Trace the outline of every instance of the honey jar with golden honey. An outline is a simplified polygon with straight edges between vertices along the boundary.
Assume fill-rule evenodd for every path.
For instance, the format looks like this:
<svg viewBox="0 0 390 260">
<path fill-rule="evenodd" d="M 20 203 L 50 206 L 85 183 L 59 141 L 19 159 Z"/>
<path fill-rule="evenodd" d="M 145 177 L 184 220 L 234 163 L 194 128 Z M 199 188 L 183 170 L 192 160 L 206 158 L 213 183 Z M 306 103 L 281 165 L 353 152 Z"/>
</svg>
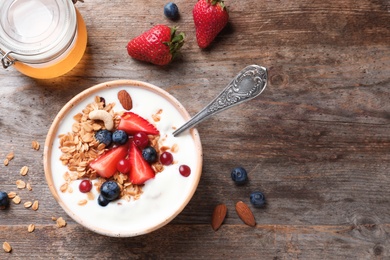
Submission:
<svg viewBox="0 0 390 260">
<path fill-rule="evenodd" d="M 6 69 L 12 66 L 23 74 L 33 78 L 45 79 L 58 77 L 72 70 L 80 61 L 85 52 L 87 40 L 87 30 L 83 19 L 78 10 L 76 9 L 72 0 L 0 0 L 0 56 L 2 65 Z"/>
</svg>

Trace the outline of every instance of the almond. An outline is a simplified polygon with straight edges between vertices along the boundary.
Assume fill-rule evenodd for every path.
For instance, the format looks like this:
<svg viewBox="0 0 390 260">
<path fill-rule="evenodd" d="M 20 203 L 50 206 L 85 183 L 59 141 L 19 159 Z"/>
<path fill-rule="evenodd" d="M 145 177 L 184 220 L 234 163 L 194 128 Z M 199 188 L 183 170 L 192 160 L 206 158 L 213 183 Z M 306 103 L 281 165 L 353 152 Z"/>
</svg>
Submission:
<svg viewBox="0 0 390 260">
<path fill-rule="evenodd" d="M 118 99 L 124 109 L 129 110 L 133 109 L 132 108 L 132 99 L 129 93 L 125 90 L 122 90 L 118 92 Z"/>
<path fill-rule="evenodd" d="M 236 203 L 236 211 L 238 215 L 245 224 L 249 226 L 254 227 L 256 224 L 256 222 L 253 214 L 248 205 L 241 201 L 240 201 Z"/>
<path fill-rule="evenodd" d="M 227 212 L 227 208 L 225 204 L 218 204 L 214 209 L 212 216 L 211 225 L 214 231 L 217 231 L 222 224 L 226 216 Z"/>
</svg>

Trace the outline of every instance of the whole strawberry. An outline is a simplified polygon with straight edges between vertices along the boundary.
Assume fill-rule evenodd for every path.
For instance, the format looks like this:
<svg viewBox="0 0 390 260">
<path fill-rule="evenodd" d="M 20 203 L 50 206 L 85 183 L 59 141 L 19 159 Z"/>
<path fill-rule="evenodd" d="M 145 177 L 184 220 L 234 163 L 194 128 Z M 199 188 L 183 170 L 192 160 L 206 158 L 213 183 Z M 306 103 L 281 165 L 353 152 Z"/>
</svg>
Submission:
<svg viewBox="0 0 390 260">
<path fill-rule="evenodd" d="M 167 65 L 173 60 L 177 53 L 183 45 L 185 36 L 184 33 L 176 34 L 176 28 L 172 28 L 165 25 L 155 25 L 154 27 L 138 36 L 130 41 L 127 45 L 127 49 L 128 53 L 132 58 L 143 61 L 149 62 L 153 64 L 160 65 Z"/>
<path fill-rule="evenodd" d="M 229 17 L 227 10 L 222 0 L 199 0 L 195 5 L 193 9 L 193 17 L 195 25 L 197 42 L 200 48 L 207 48 L 210 44 L 224 27 L 225 27 L 228 21 Z"/>
</svg>

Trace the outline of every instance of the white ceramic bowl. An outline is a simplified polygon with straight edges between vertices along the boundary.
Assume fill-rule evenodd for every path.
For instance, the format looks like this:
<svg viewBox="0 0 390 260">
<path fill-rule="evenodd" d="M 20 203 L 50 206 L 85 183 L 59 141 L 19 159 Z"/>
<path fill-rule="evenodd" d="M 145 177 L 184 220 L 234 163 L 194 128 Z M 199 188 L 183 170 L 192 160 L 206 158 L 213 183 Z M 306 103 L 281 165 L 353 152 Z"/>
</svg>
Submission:
<svg viewBox="0 0 390 260">
<path fill-rule="evenodd" d="M 88 89 L 77 95 L 64 106 L 55 118 L 47 136 L 44 149 L 44 163 L 45 175 L 51 192 L 56 200 L 66 213 L 78 223 L 95 232 L 109 236 L 127 237 L 145 234 L 153 231 L 167 224 L 183 210 L 192 197 L 198 185 L 202 170 L 202 149 L 200 139 L 196 129 L 192 129 L 177 137 L 173 137 L 172 132 L 177 128 L 190 119 L 188 112 L 175 98 L 160 88 L 144 82 L 129 80 L 119 80 L 99 84 Z M 98 206 L 97 199 L 99 192 L 94 187 L 91 191 L 94 199 L 87 198 L 85 194 L 80 192 L 78 188 L 80 180 L 71 181 L 68 189 L 64 192 L 59 189 L 65 182 L 63 175 L 69 170 L 60 160 L 61 153 L 58 135 L 72 132 L 73 117 L 89 104 L 93 102 L 96 95 L 104 98 L 107 104 L 115 102 L 114 111 L 120 111 L 124 110 L 117 99 L 117 92 L 124 89 L 131 94 L 133 101 L 133 107 L 132 111 L 151 121 L 151 117 L 158 109 L 162 109 L 161 120 L 154 123 L 160 132 L 164 145 L 171 146 L 176 143 L 179 148 L 177 152 L 173 153 L 175 163 L 169 166 L 165 166 L 163 171 L 156 174 L 155 178 L 146 182 L 143 188 L 143 192 L 138 200 L 132 199 L 128 201 L 121 199 L 110 203 L 106 207 Z M 183 164 L 188 165 L 191 169 L 191 174 L 187 177 L 180 176 L 178 168 Z M 79 202 L 87 199 L 87 203 L 79 206 Z"/>
</svg>

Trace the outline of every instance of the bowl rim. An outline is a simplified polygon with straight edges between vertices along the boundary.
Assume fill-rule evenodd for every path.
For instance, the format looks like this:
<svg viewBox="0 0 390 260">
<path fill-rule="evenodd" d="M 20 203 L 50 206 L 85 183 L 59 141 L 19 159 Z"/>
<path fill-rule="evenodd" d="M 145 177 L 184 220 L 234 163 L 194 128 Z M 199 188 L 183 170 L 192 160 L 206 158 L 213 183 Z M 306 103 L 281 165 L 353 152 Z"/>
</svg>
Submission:
<svg viewBox="0 0 390 260">
<path fill-rule="evenodd" d="M 197 128 L 190 129 L 190 133 L 194 141 L 198 159 L 197 170 L 192 173 L 197 175 L 196 176 L 193 181 L 189 195 L 176 211 L 169 218 L 165 218 L 159 223 L 141 232 L 136 233 L 123 231 L 119 232 L 112 232 L 108 229 L 95 227 L 84 222 L 71 210 L 67 206 L 61 199 L 54 184 L 51 169 L 51 162 L 52 150 L 55 138 L 58 138 L 57 133 L 61 121 L 68 115 L 70 110 L 85 99 L 97 93 L 102 90 L 119 87 L 136 87 L 151 91 L 163 97 L 173 105 L 180 113 L 184 119 L 188 120 L 191 118 L 189 114 L 182 104 L 174 97 L 165 90 L 150 83 L 137 80 L 117 80 L 109 81 L 97 84 L 84 90 L 75 96 L 64 105 L 55 117 L 49 129 L 45 140 L 43 158 L 45 177 L 51 193 L 57 202 L 66 213 L 76 222 L 90 230 L 106 236 L 117 237 L 131 237 L 146 234 L 156 230 L 166 225 L 182 212 L 192 198 L 198 186 L 202 172 L 203 162 L 203 157 L 202 146 Z"/>
</svg>

